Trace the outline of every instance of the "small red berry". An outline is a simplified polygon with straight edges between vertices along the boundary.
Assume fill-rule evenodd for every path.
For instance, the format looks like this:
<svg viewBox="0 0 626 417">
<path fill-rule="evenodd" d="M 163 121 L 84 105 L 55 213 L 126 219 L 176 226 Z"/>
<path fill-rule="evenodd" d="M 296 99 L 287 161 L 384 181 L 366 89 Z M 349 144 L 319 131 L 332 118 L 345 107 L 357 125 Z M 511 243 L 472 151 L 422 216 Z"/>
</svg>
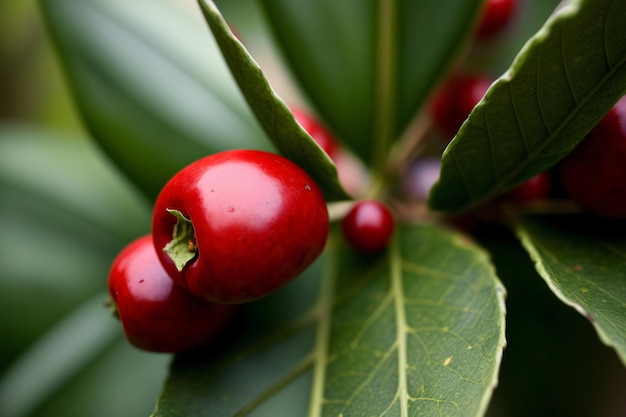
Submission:
<svg viewBox="0 0 626 417">
<path fill-rule="evenodd" d="M 324 248 L 329 231 L 329 219 L 325 200 L 317 185 L 307 173 L 296 164 L 277 154 L 253 150 L 232 150 L 211 155 L 194 162 L 175 174 L 162 189 L 155 203 L 153 215 L 153 239 L 160 261 L 174 281 L 192 293 L 209 301 L 221 303 L 244 303 L 266 296 L 296 277 L 316 259 Z"/>
<path fill-rule="evenodd" d="M 456 133 L 478 102 L 482 99 L 494 80 L 490 77 L 482 75 L 457 75 L 448 80 L 434 95 L 429 107 L 429 112 L 435 126 L 447 137 L 452 138 Z"/>
<path fill-rule="evenodd" d="M 561 179 L 564 188 L 568 196 L 584 210 L 599 216 L 611 218 L 626 218 L 626 96 L 619 100 L 616 104 L 600 122 L 559 164 Z"/>
<path fill-rule="evenodd" d="M 108 284 L 109 291 L 124 329 L 125 335 L 129 342 L 138 348 L 149 351 L 175 353 L 194 348 L 205 343 L 214 337 L 228 325 L 235 313 L 236 306 L 209 303 L 192 295 L 176 285 L 167 274 L 158 259 L 150 236 L 144 236 L 127 245 L 114 259 L 109 273 Z"/>
<path fill-rule="evenodd" d="M 292 108 L 291 111 L 296 120 L 302 127 L 317 143 L 328 155 L 331 159 L 335 159 L 338 146 L 335 140 L 325 127 L 321 125 L 319 121 L 315 119 L 312 115 L 298 108 Z"/>
<path fill-rule="evenodd" d="M 517 0 L 487 0 L 485 4 L 481 18 L 476 32 L 476 36 L 483 39 L 489 38 L 502 31 L 510 22 L 517 7 Z"/>
<path fill-rule="evenodd" d="M 551 190 L 551 181 L 549 171 L 543 171 L 506 193 L 505 198 L 518 203 L 524 203 L 546 199 L 550 196 Z"/>
<path fill-rule="evenodd" d="M 359 252 L 370 254 L 382 251 L 387 246 L 394 231 L 394 218 L 389 208 L 381 202 L 376 200 L 363 200 L 356 203 L 342 220 L 341 225 L 343 235 L 349 245 Z"/>
</svg>

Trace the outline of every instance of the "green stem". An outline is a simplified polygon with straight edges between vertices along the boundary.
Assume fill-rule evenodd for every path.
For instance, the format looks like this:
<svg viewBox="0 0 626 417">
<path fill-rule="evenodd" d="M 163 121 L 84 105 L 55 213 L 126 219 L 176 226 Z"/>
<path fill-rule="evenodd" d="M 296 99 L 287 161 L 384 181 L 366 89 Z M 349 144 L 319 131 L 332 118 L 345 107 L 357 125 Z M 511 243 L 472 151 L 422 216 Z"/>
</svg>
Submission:
<svg viewBox="0 0 626 417">
<path fill-rule="evenodd" d="M 378 59 L 376 102 L 377 106 L 375 125 L 375 148 L 373 164 L 373 173 L 374 177 L 372 189 L 368 194 L 372 196 L 379 194 L 384 185 L 388 180 L 387 158 L 392 144 L 394 131 L 393 116 L 395 112 L 395 94 L 396 60 L 397 56 L 395 35 L 397 26 L 396 0 L 385 0 L 379 2 L 379 8 Z"/>
</svg>

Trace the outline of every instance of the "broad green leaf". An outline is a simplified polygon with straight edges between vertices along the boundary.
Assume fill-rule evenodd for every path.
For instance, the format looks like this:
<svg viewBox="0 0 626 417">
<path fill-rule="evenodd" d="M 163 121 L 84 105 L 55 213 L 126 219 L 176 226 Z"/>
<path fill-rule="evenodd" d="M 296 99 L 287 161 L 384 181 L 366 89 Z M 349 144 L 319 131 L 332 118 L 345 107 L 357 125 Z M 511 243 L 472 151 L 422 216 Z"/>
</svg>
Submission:
<svg viewBox="0 0 626 417">
<path fill-rule="evenodd" d="M 440 181 L 433 187 L 429 202 L 432 209 L 455 212 L 472 208 L 555 164 L 572 149 L 626 91 L 626 27 L 623 23 L 626 18 L 626 3 L 615 0 L 573 0 L 566 3 L 548 20 L 544 26 L 520 51 L 509 70 L 495 82 L 461 128 L 444 153 Z"/>
<path fill-rule="evenodd" d="M 235 79 L 252 110 L 279 152 L 299 165 L 312 176 L 329 200 L 349 199 L 339 182 L 336 168 L 330 159 L 309 135 L 296 121 L 288 107 L 274 91 L 266 79 L 261 69 L 249 54 L 239 40 L 235 37 L 215 4 L 211 1 L 199 0 L 200 7 L 213 34 Z"/>
<path fill-rule="evenodd" d="M 561 214 L 557 215 L 521 215 L 516 228 L 518 236 L 534 261 L 538 272 L 558 298 L 588 318 L 596 329 L 601 340 L 606 344 L 615 348 L 622 361 L 626 364 L 626 222 L 613 220 L 604 220 L 581 214 Z"/>
<path fill-rule="evenodd" d="M 350 259 L 339 268 L 339 276 L 346 277 L 337 283 L 335 297 L 339 304 L 333 312 L 328 329 L 329 346 L 317 363 L 325 381 L 315 380 L 315 384 L 324 384 L 316 390 L 317 410 L 324 416 L 404 416 L 411 415 L 430 416 L 451 415 L 474 416 L 483 415 L 497 381 L 497 374 L 504 345 L 504 290 L 485 254 L 459 237 L 434 226 L 425 225 L 401 230 L 390 250 L 389 259 L 380 260 L 367 271 L 362 271 L 363 257 Z"/>
<path fill-rule="evenodd" d="M 309 405 L 308 416 L 359 416 L 452 415 L 483 416 L 495 385 L 504 343 L 504 291 L 484 253 L 459 237 L 437 227 L 424 225 L 400 231 L 388 255 L 366 258 L 347 249 L 333 239 L 330 254 L 291 286 L 265 300 L 249 305 L 230 336 L 215 347 L 177 358 L 155 412 L 154 417 L 189 416 L 210 416 L 214 417 L 256 415 L 264 402 L 282 398 L 273 406 L 283 415 L 304 416 L 303 402 Z M 303 381 L 302 388 L 297 389 L 295 404 L 282 395 L 298 381 Z"/>
<path fill-rule="evenodd" d="M 163 185 L 174 173 L 185 165 L 208 154 L 234 148 L 271 149 L 271 145 L 250 113 L 204 24 L 199 12 L 194 13 L 172 0 L 39 0 L 49 32 L 56 45 L 77 105 L 87 127 L 101 146 L 132 180 L 151 197 L 155 197 Z"/>
<path fill-rule="evenodd" d="M 392 141 L 397 139 L 417 111 L 436 82 L 440 80 L 468 38 L 483 0 L 408 1 L 404 0 L 351 0 L 343 1 L 325 0 L 305 3 L 297 0 L 262 0 L 265 14 L 286 61 L 303 91 L 325 121 L 366 163 L 384 157 Z"/>
</svg>

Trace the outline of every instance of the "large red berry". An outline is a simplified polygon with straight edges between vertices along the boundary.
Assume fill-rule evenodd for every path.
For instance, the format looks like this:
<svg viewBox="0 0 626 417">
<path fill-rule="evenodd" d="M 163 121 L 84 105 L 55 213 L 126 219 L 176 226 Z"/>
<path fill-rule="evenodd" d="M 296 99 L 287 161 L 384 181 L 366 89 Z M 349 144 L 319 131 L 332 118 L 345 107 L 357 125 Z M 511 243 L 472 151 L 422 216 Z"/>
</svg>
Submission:
<svg viewBox="0 0 626 417">
<path fill-rule="evenodd" d="M 108 287 L 127 338 L 134 346 L 147 351 L 176 353 L 202 345 L 214 337 L 230 323 L 237 306 L 210 303 L 192 295 L 176 285 L 166 273 L 157 257 L 151 236 L 144 236 L 132 242 L 119 253 L 113 262 L 109 274 Z"/>
<path fill-rule="evenodd" d="M 517 0 L 487 0 L 484 6 L 483 13 L 476 32 L 476 36 L 483 39 L 492 37 L 503 30 L 511 21 L 517 6 Z"/>
<path fill-rule="evenodd" d="M 591 132 L 578 144 L 576 148 L 559 163 L 559 167 L 563 186 L 568 196 L 585 210 L 596 215 L 611 218 L 626 218 L 626 96 L 620 100 Z"/>
<path fill-rule="evenodd" d="M 519 203 L 525 203 L 547 199 L 550 195 L 552 187 L 550 175 L 548 171 L 543 171 L 527 180 L 521 184 L 507 192 L 505 196 L 506 199 Z"/>
<path fill-rule="evenodd" d="M 387 246 L 394 231 L 394 218 L 389 208 L 381 202 L 376 200 L 363 200 L 356 203 L 342 220 L 341 225 L 343 235 L 349 245 L 358 251 L 363 253 L 370 254 L 382 251 Z"/>
<path fill-rule="evenodd" d="M 302 127 L 328 155 L 331 159 L 335 158 L 338 147 L 336 141 L 324 126 L 310 114 L 298 108 L 292 108 L 291 111 L 294 117 Z"/>
<path fill-rule="evenodd" d="M 445 135 L 450 138 L 454 136 L 462 124 L 468 117 L 475 106 L 482 98 L 495 79 L 484 75 L 458 75 L 453 77 L 442 85 L 440 89 L 436 91 L 429 105 L 429 112 L 435 126 Z"/>
<path fill-rule="evenodd" d="M 153 239 L 161 262 L 173 280 L 194 294 L 207 300 L 222 303 L 242 303 L 260 298 L 279 288 L 297 276 L 315 260 L 324 248 L 329 231 L 329 217 L 324 197 L 311 177 L 296 164 L 279 155 L 255 150 L 233 150 L 219 153 L 200 159 L 179 171 L 163 188 L 155 204 L 153 216 Z"/>
</svg>

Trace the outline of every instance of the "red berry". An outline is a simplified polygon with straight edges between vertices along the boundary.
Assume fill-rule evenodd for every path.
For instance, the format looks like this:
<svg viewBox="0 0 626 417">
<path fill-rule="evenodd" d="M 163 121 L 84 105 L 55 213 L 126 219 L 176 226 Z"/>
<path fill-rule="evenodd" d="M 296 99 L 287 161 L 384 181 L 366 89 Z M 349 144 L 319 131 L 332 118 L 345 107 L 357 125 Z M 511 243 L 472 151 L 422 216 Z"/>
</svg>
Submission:
<svg viewBox="0 0 626 417">
<path fill-rule="evenodd" d="M 294 278 L 314 261 L 324 248 L 329 230 L 328 212 L 324 198 L 316 184 L 306 172 L 289 160 L 277 154 L 253 150 L 233 150 L 214 154 L 199 160 L 182 169 L 164 186 L 155 204 L 153 216 L 153 231 L 154 243 L 162 264 L 175 282 L 194 294 L 209 301 L 224 303 L 242 303 L 260 298 L 281 287 Z M 189 240 L 193 243 L 190 251 Z"/>
<path fill-rule="evenodd" d="M 147 351 L 176 353 L 196 347 L 207 342 L 227 326 L 234 314 L 237 306 L 209 303 L 188 293 L 174 283 L 167 274 L 158 260 L 153 244 L 151 236 L 144 236 L 132 242 L 121 251 L 114 260 L 109 273 L 108 286 L 110 294 L 114 302 L 127 339 L 136 347 Z"/>
<path fill-rule="evenodd" d="M 559 168 L 564 189 L 569 197 L 585 210 L 599 216 L 611 218 L 626 218 L 626 95 L 617 103 L 601 121 L 559 164 Z"/>
<path fill-rule="evenodd" d="M 482 98 L 494 80 L 488 76 L 464 75 L 457 75 L 446 82 L 434 95 L 429 107 L 429 112 L 435 126 L 444 134 L 450 138 L 454 136 L 462 124 L 467 118 L 475 106 Z"/>
<path fill-rule="evenodd" d="M 482 16 L 476 32 L 476 36 L 483 39 L 491 37 L 500 32 L 509 24 L 517 7 L 517 0 L 487 0 L 484 7 Z"/>
<path fill-rule="evenodd" d="M 296 120 L 302 127 L 328 155 L 331 159 L 335 159 L 338 146 L 335 140 L 329 132 L 310 114 L 300 109 L 292 108 L 291 111 Z"/>
<path fill-rule="evenodd" d="M 342 220 L 341 225 L 342 231 L 347 243 L 357 251 L 368 254 L 379 252 L 386 248 L 393 233 L 394 229 L 394 219 L 392 214 L 388 207 L 381 202 L 374 200 L 363 200 L 356 203 Z"/>
<path fill-rule="evenodd" d="M 509 200 L 519 203 L 524 203 L 532 201 L 536 201 L 546 199 L 550 196 L 551 190 L 551 182 L 549 173 L 547 171 L 543 171 L 508 192 L 505 197 Z"/>
</svg>

